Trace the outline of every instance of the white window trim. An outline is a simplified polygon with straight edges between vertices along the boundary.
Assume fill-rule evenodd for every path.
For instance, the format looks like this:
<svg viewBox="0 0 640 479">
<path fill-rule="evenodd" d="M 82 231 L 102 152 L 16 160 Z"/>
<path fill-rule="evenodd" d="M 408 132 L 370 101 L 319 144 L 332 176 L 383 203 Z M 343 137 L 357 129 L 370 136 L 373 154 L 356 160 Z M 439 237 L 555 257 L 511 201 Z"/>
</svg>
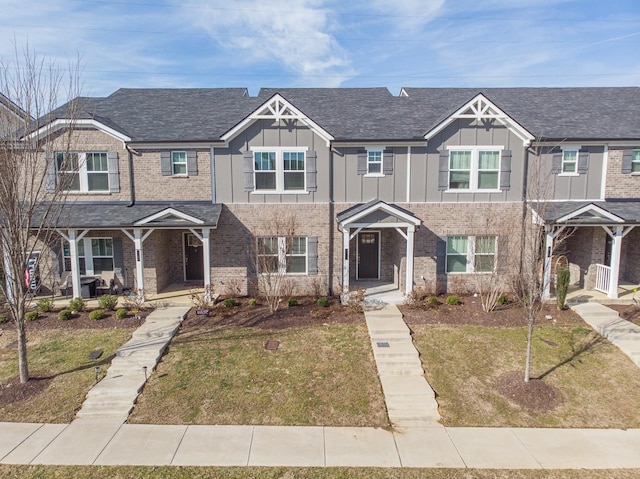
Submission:
<svg viewBox="0 0 640 479">
<path fill-rule="evenodd" d="M 502 151 L 504 150 L 504 146 L 484 146 L 451 146 L 447 147 L 447 151 L 471 151 L 470 180 L 470 185 L 469 189 L 453 188 L 448 187 L 446 192 L 451 193 L 497 193 L 502 191 L 500 188 L 500 173 L 502 165 Z M 498 173 L 498 179 L 497 188 L 493 189 L 482 189 L 478 188 L 479 168 L 479 151 L 498 151 L 500 155 L 500 159 L 497 171 Z M 450 185 L 450 156 L 449 154 L 448 174 L 449 174 L 448 182 Z"/>
<path fill-rule="evenodd" d="M 635 165 L 639 165 L 640 167 L 640 150 L 636 149 L 634 149 L 633 151 L 632 149 L 632 153 L 631 170 L 632 168 L 631 175 L 634 176 L 640 176 L 640 170 L 638 171 L 633 171 L 634 164 Z M 634 159 L 634 154 L 638 152 L 638 160 Z"/>
<path fill-rule="evenodd" d="M 562 158 L 560 168 L 560 172 L 557 176 L 570 177 L 576 177 L 581 175 L 578 172 L 579 154 L 580 146 L 572 145 L 566 145 L 562 147 Z M 576 151 L 575 168 L 574 172 L 564 172 L 565 158 L 565 151 Z"/>
<path fill-rule="evenodd" d="M 188 177 L 188 167 L 187 152 L 184 150 L 174 150 L 170 152 L 171 156 L 170 158 L 171 164 L 171 176 L 176 177 Z M 184 161 L 178 162 L 174 162 L 174 153 L 184 153 Z M 185 168 L 185 173 L 175 173 L 174 165 L 182 165 L 184 164 Z"/>
<path fill-rule="evenodd" d="M 498 245 L 498 239 L 497 235 L 491 234 L 466 235 L 462 234 L 458 235 L 453 234 L 447 236 L 447 247 L 445 265 L 446 274 L 458 275 L 479 274 L 493 274 L 497 265 Z M 494 237 L 495 244 L 494 249 L 494 260 L 493 271 L 487 271 L 475 272 L 475 261 L 476 237 L 480 237 L 485 236 Z M 462 272 L 449 272 L 448 269 L 449 256 L 448 249 L 448 238 L 456 236 L 467 237 L 466 271 Z"/>
<path fill-rule="evenodd" d="M 107 162 L 107 170 L 103 172 L 95 171 L 91 173 L 102 173 L 107 174 L 107 189 L 103 190 L 88 190 L 88 177 L 89 173 L 87 169 L 86 161 L 87 155 L 92 153 L 107 154 L 107 151 L 97 150 L 93 150 L 91 151 L 81 152 L 75 151 L 63 152 L 61 151 L 55 152 L 56 179 L 58 181 L 61 174 L 70 173 L 78 173 L 80 190 L 65 190 L 66 193 L 71 194 L 103 194 L 110 193 L 108 159 Z M 59 170 L 57 163 L 57 154 L 69 155 L 68 154 L 78 154 L 78 166 L 77 170 Z"/>
<path fill-rule="evenodd" d="M 276 170 L 276 189 L 272 190 L 262 190 L 254 189 L 251 194 L 284 194 L 289 195 L 304 194 L 308 194 L 306 179 L 306 164 L 308 147 L 250 147 L 253 156 L 256 153 L 266 153 L 271 152 L 275 153 L 276 158 L 275 162 Z M 301 171 L 304 179 L 304 188 L 299 190 L 284 190 L 284 166 L 283 153 L 286 152 L 305 152 L 304 163 L 304 170 Z M 256 185 L 256 171 L 254 167 L 254 185 Z"/>
<path fill-rule="evenodd" d="M 260 262 L 259 257 L 264 256 L 276 256 L 273 254 L 260 254 L 258 245 L 256 244 L 257 253 L 256 262 L 256 270 L 260 275 L 277 274 L 281 274 L 289 276 L 304 276 L 308 274 L 309 267 L 308 264 L 308 236 L 296 235 L 291 237 L 296 237 L 303 238 L 305 242 L 305 255 L 297 254 L 287 254 L 287 248 L 286 241 L 288 237 L 284 236 L 277 236 L 273 235 L 271 236 L 261 236 L 255 240 L 257 241 L 262 238 L 268 238 L 277 237 L 278 243 L 278 271 L 270 273 L 260 271 Z M 305 256 L 305 272 L 286 272 L 286 260 L 288 256 L 297 257 Z"/>
<path fill-rule="evenodd" d="M 85 276 L 92 276 L 96 275 L 94 272 L 93 253 L 91 245 L 91 240 L 108 239 L 112 241 L 112 256 L 95 256 L 98 258 L 111 258 L 115 270 L 115 258 L 113 254 L 113 238 L 101 236 L 99 237 L 85 237 L 79 240 L 83 242 L 84 246 L 84 255 L 78 258 L 85 258 Z M 63 259 L 62 263 L 64 272 L 66 271 L 64 258 L 70 258 L 70 256 L 64 255 L 64 244 L 67 240 L 61 239 L 61 252 Z"/>
<path fill-rule="evenodd" d="M 367 172 L 364 177 L 385 177 L 384 170 L 384 147 L 375 146 L 375 147 L 366 147 L 367 155 Z M 380 152 L 380 172 L 370 172 L 369 169 L 370 166 L 369 155 L 372 152 Z"/>
</svg>

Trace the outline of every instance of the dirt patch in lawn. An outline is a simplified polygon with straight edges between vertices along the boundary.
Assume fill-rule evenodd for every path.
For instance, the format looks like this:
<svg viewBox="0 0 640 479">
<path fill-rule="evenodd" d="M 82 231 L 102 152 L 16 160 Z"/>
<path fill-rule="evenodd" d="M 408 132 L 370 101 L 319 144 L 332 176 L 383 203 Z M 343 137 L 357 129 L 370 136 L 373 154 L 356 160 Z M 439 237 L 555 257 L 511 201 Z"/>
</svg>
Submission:
<svg viewBox="0 0 640 479">
<path fill-rule="evenodd" d="M 627 304 L 623 305 L 606 305 L 610 308 L 618 312 L 620 317 L 635 324 L 640 326 L 640 307 L 632 304 Z"/>
<path fill-rule="evenodd" d="M 196 326 L 235 326 L 259 328 L 273 330 L 282 330 L 294 327 L 309 326 L 321 324 L 359 324 L 364 320 L 362 315 L 341 305 L 338 298 L 331 298 L 327 307 L 316 305 L 315 298 L 309 297 L 296 298 L 297 302 L 296 306 L 289 306 L 285 303 L 275 312 L 271 313 L 267 305 L 259 303 L 251 305 L 248 299 L 237 300 L 236 306 L 227 307 L 221 302 L 216 304 L 207 317 L 198 315 L 195 308 L 191 309 L 182 325 L 183 329 Z"/>
<path fill-rule="evenodd" d="M 50 377 L 31 377 L 26 384 L 21 384 L 18 377 L 14 377 L 0 386 L 0 404 L 5 405 L 20 401 L 28 401 L 39 394 L 47 388 L 54 378 Z"/>
<path fill-rule="evenodd" d="M 461 297 L 461 305 L 446 305 L 446 297 L 438 297 L 439 303 L 433 306 L 426 305 L 418 307 L 406 305 L 399 305 L 405 320 L 409 324 L 438 324 L 461 325 L 473 325 L 489 327 L 518 327 L 526 324 L 524 311 L 517 303 L 511 302 L 505 305 L 499 305 L 494 311 L 488 312 L 483 311 L 480 298 L 471 296 Z M 544 304 L 536 320 L 540 324 L 582 324 L 582 319 L 570 309 L 558 310 L 554 303 Z"/>
<path fill-rule="evenodd" d="M 547 384 L 543 380 L 531 378 L 528 382 L 523 382 L 523 372 L 513 372 L 502 375 L 498 380 L 497 389 L 499 393 L 513 402 L 530 412 L 543 412 L 550 411 L 556 408 L 561 401 L 561 395 L 555 388 Z"/>
</svg>

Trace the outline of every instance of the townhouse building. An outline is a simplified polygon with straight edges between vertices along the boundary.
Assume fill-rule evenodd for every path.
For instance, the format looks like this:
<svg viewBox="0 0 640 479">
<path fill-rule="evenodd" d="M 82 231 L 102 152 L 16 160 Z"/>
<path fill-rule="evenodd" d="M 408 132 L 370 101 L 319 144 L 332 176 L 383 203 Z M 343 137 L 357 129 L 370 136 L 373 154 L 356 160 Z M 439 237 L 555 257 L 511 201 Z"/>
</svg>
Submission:
<svg viewBox="0 0 640 479">
<path fill-rule="evenodd" d="M 640 283 L 640 165 L 640 88 L 406 88 L 394 96 L 385 88 L 261 89 L 255 97 L 242 88 L 216 89 L 121 89 L 104 98 L 78 98 L 80 117 L 68 118 L 66 105 L 53 112 L 48 126 L 30 134 L 41 142 L 48 189 L 68 184 L 67 201 L 55 224 L 60 238 L 41 254 L 51 260 L 55 277 L 69 276 L 74 296 L 81 295 L 82 278 L 113 272 L 120 287 L 153 295 L 175 284 L 187 287 L 209 285 L 219 293 L 258 294 L 256 279 L 268 269 L 285 273 L 295 286 L 294 294 L 337 294 L 364 282 L 390 283 L 406 294 L 418 285 L 434 292 L 474 292 L 476 275 L 496 272 L 507 291 L 513 274 L 520 266 L 522 216 L 528 213 L 545 226 L 545 260 L 541 275 L 549 285 L 555 256 L 562 255 L 571 266 L 573 281 L 588 289 L 597 288 L 615 299 L 620 282 Z M 73 127 L 72 151 L 62 148 L 59 133 Z M 55 281 L 43 278 L 43 288 L 56 289 Z M 561 245 L 554 244 L 566 231 L 572 231 Z"/>
</svg>

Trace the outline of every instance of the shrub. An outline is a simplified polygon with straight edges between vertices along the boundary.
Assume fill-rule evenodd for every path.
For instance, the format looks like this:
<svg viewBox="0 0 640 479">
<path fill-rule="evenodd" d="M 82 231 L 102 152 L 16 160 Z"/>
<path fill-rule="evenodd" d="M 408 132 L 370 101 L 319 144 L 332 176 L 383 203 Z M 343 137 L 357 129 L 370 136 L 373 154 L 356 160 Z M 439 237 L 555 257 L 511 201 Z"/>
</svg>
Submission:
<svg viewBox="0 0 640 479">
<path fill-rule="evenodd" d="M 98 300 L 98 304 L 100 308 L 112 311 L 115 310 L 118 302 L 118 296 L 114 295 L 102 295 Z"/>
<path fill-rule="evenodd" d="M 8 317 L 5 315 L 0 315 L 0 324 L 4 324 L 4 323 L 8 322 Z"/>
<path fill-rule="evenodd" d="M 38 311 L 44 313 L 52 311 L 52 310 L 54 306 L 54 302 L 52 298 L 46 297 L 47 298 L 42 298 L 37 301 L 36 306 Z"/>
<path fill-rule="evenodd" d="M 427 303 L 432 307 L 435 307 L 439 305 L 439 301 L 437 297 L 435 296 L 431 296 L 427 299 Z"/>
<path fill-rule="evenodd" d="M 38 319 L 38 312 L 36 311 L 30 311 L 25 313 L 25 319 L 28 321 L 34 321 Z"/>
<path fill-rule="evenodd" d="M 121 320 L 127 317 L 128 315 L 128 310 L 125 308 L 120 308 L 116 310 L 116 318 Z"/>
<path fill-rule="evenodd" d="M 446 303 L 449 305 L 460 305 L 461 303 L 460 299 L 458 295 L 448 295 L 446 299 Z"/>
<path fill-rule="evenodd" d="M 501 294 L 497 299 L 497 304 L 502 305 L 504 305 L 508 304 L 508 299 L 507 295 L 503 294 Z"/>
<path fill-rule="evenodd" d="M 203 289 L 203 291 L 193 290 L 190 294 L 190 299 L 195 308 L 199 310 L 211 309 L 214 303 L 215 302 L 210 298 L 214 298 L 214 292 L 210 285 L 206 285 Z"/>
<path fill-rule="evenodd" d="M 66 321 L 71 319 L 72 318 L 72 314 L 71 310 L 67 309 L 62 309 L 58 314 L 58 318 L 61 320 Z"/>
<path fill-rule="evenodd" d="M 236 300 L 233 298 L 227 298 L 222 302 L 224 307 L 229 308 L 234 307 L 236 304 Z"/>
<path fill-rule="evenodd" d="M 288 300 L 288 307 L 293 307 L 298 305 L 298 301 L 296 299 L 292 298 Z"/>
<path fill-rule="evenodd" d="M 342 303 L 348 307 L 352 312 L 361 313 L 364 311 L 365 288 L 358 287 L 342 295 Z"/>
<path fill-rule="evenodd" d="M 70 300 L 69 308 L 73 311 L 75 311 L 80 312 L 85 310 L 86 308 L 86 301 L 81 297 L 77 297 Z"/>
<path fill-rule="evenodd" d="M 254 307 L 257 305 L 257 300 L 254 298 L 250 298 L 248 301 L 248 305 Z"/>
<path fill-rule="evenodd" d="M 570 281 L 570 272 L 569 268 L 559 268 L 557 271 L 556 289 L 556 293 L 557 305 L 558 309 L 564 309 L 565 303 Z"/>
<path fill-rule="evenodd" d="M 105 315 L 105 313 L 103 309 L 98 309 L 91 311 L 89 314 L 89 319 L 95 321 L 102 319 Z"/>
<path fill-rule="evenodd" d="M 318 298 L 316 302 L 318 306 L 323 307 L 328 307 L 329 305 L 329 301 L 328 297 L 324 296 Z"/>
</svg>

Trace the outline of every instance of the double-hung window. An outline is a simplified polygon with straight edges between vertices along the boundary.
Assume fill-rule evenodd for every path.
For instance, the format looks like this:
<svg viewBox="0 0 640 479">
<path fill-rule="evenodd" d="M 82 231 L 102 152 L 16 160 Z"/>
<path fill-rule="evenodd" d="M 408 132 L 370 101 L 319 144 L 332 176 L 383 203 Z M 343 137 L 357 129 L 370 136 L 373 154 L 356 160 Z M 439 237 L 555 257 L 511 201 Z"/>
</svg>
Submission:
<svg viewBox="0 0 640 479">
<path fill-rule="evenodd" d="M 632 154 L 631 171 L 633 173 L 640 173 L 640 150 L 633 150 Z"/>
<path fill-rule="evenodd" d="M 380 149 L 373 150 L 367 150 L 367 175 L 378 176 L 383 174 L 382 164 L 383 166 L 383 151 Z"/>
<path fill-rule="evenodd" d="M 449 149 L 449 190 L 499 190 L 499 174 L 500 170 L 501 148 L 489 147 L 458 147 Z"/>
<path fill-rule="evenodd" d="M 447 273 L 479 273 L 492 272 L 495 266 L 496 250 L 496 236 L 451 236 L 447 237 Z"/>
<path fill-rule="evenodd" d="M 89 192 L 100 192 L 109 191 L 109 179 L 108 160 L 106 152 L 88 152 L 84 153 L 74 152 L 56 152 L 56 166 L 58 177 L 58 181 L 64 191 Z"/>
<path fill-rule="evenodd" d="M 172 174 L 177 176 L 182 175 L 187 175 L 187 155 L 186 151 L 171 151 L 171 162 Z"/>
<path fill-rule="evenodd" d="M 578 153 L 578 148 L 563 148 L 561 172 L 563 174 L 573 175 L 577 175 Z"/>
<path fill-rule="evenodd" d="M 307 238 L 302 236 L 282 237 L 273 236 L 271 237 L 259 237 L 257 240 L 257 251 L 258 271 L 263 274 L 275 273 L 284 274 L 305 274 L 307 271 Z"/>
<path fill-rule="evenodd" d="M 78 241 L 77 253 L 79 260 L 80 273 L 83 275 L 90 275 L 99 274 L 105 271 L 114 271 L 113 242 L 112 238 L 83 238 Z M 71 271 L 71 256 L 69 243 L 64 239 L 62 243 L 63 262 L 65 271 Z"/>
<path fill-rule="evenodd" d="M 276 147 L 278 148 L 258 149 L 252 149 L 253 155 L 253 163 L 255 191 L 259 193 L 269 192 L 274 193 L 290 193 L 302 192 L 306 190 L 305 177 L 306 171 L 305 167 L 306 157 L 306 148 L 298 148 Z"/>
</svg>

